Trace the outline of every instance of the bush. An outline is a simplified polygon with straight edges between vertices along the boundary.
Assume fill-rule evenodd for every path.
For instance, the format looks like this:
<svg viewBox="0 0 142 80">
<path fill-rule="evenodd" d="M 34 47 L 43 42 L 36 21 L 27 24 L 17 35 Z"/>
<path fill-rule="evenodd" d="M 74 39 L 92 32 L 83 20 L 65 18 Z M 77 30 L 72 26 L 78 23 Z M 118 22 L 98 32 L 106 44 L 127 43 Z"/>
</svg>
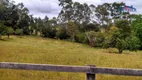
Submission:
<svg viewBox="0 0 142 80">
<path fill-rule="evenodd" d="M 88 43 L 90 41 L 88 41 L 86 36 L 85 33 L 78 33 L 75 37 L 75 41 L 81 43 Z"/>
<path fill-rule="evenodd" d="M 139 38 L 140 42 L 140 50 L 142 50 L 142 25 L 141 21 L 137 21 L 135 24 L 134 22 L 133 31 L 138 38 Z"/>
<path fill-rule="evenodd" d="M 15 35 L 23 35 L 23 30 L 21 29 L 16 29 L 15 31 Z"/>
<path fill-rule="evenodd" d="M 104 34 L 105 33 L 98 32 L 90 31 L 86 33 L 88 39 L 91 46 L 96 47 L 103 47 L 103 43 L 105 39 Z"/>
<path fill-rule="evenodd" d="M 30 31 L 29 27 L 23 27 L 22 31 L 23 29 L 23 34 L 28 35 L 30 35 Z"/>
<path fill-rule="evenodd" d="M 128 37 L 126 38 L 127 44 L 128 45 L 127 49 L 131 51 L 135 51 L 139 49 L 141 45 L 140 46 L 140 42 L 139 38 L 138 38 L 134 36 L 130 36 L 132 37 Z"/>
<path fill-rule="evenodd" d="M 67 39 L 71 37 L 67 34 L 67 30 L 63 27 L 59 27 L 56 34 L 56 37 L 60 39 Z"/>
<path fill-rule="evenodd" d="M 56 36 L 56 32 L 57 32 L 55 27 L 54 27 L 47 26 L 43 28 L 42 31 L 42 35 L 45 37 L 51 38 L 55 38 Z"/>
</svg>

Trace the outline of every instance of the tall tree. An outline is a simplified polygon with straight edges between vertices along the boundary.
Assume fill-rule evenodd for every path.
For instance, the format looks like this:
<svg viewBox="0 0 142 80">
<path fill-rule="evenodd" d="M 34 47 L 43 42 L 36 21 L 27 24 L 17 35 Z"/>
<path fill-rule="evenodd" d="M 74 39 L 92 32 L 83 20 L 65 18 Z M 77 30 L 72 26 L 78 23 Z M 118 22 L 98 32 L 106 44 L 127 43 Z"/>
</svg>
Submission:
<svg viewBox="0 0 142 80">
<path fill-rule="evenodd" d="M 103 25 L 108 21 L 109 13 L 106 7 L 106 4 L 102 4 L 104 5 L 99 5 L 97 6 L 95 12 L 96 12 L 95 16 L 96 14 L 97 20 L 101 25 Z"/>
<path fill-rule="evenodd" d="M 71 21 L 68 23 L 68 27 L 67 32 L 69 36 L 71 36 L 72 41 L 75 41 L 75 36 L 78 32 L 78 29 L 75 23 Z"/>
<path fill-rule="evenodd" d="M 72 0 L 59 0 L 60 4 L 59 2 L 59 6 L 63 7 L 62 8 L 60 13 L 59 14 L 58 19 L 59 19 L 63 22 L 70 22 L 68 21 L 72 20 L 73 15 L 71 14 L 73 14 L 73 10 L 72 6 L 73 4 Z"/>
<path fill-rule="evenodd" d="M 133 19 L 134 19 L 132 23 L 133 28 L 132 29 L 134 30 L 132 30 L 137 37 L 139 38 L 141 47 L 140 48 L 142 51 L 142 15 L 133 15 Z"/>
<path fill-rule="evenodd" d="M 19 3 L 17 6 L 18 11 L 17 11 L 19 18 L 17 22 L 17 28 L 22 28 L 24 33 L 24 34 L 28 34 L 29 35 L 30 34 L 29 25 L 30 19 L 29 14 L 28 16 L 29 10 L 28 9 L 24 7 L 23 3 Z"/>
</svg>

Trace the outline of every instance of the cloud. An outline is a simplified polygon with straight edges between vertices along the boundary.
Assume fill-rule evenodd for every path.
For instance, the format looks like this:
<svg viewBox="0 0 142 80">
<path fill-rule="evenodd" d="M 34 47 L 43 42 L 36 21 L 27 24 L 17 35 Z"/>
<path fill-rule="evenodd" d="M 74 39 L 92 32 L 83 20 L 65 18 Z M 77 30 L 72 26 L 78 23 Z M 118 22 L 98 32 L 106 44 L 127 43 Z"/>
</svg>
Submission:
<svg viewBox="0 0 142 80">
<path fill-rule="evenodd" d="M 73 0 L 74 2 L 78 2 L 83 3 L 92 4 L 97 5 L 102 3 L 102 0 Z"/>
<path fill-rule="evenodd" d="M 61 9 L 58 4 L 59 4 L 58 0 L 13 0 L 17 3 L 16 4 L 21 2 L 24 3 L 25 7 L 27 7 L 29 9 L 30 13 L 31 15 L 32 13 L 35 17 L 39 17 L 44 18 L 45 14 L 46 15 L 51 18 L 55 16 L 56 17 L 57 17 Z M 97 5 L 107 2 L 109 3 L 116 2 L 125 2 L 126 4 L 126 5 L 130 6 L 132 5 L 137 8 L 137 12 L 134 13 L 142 13 L 142 4 L 141 0 L 72 0 L 75 1 L 82 3 L 85 3 Z"/>
<path fill-rule="evenodd" d="M 29 9 L 30 13 L 31 14 L 32 14 L 36 17 L 40 17 L 44 18 L 45 15 L 49 16 L 50 18 L 54 16 L 58 16 L 57 15 L 60 11 L 61 9 L 58 4 L 59 4 L 58 0 L 35 0 L 37 1 L 33 0 L 15 0 L 16 4 L 18 3 L 22 3 L 20 2 L 24 3 L 25 7 L 27 7 Z"/>
</svg>

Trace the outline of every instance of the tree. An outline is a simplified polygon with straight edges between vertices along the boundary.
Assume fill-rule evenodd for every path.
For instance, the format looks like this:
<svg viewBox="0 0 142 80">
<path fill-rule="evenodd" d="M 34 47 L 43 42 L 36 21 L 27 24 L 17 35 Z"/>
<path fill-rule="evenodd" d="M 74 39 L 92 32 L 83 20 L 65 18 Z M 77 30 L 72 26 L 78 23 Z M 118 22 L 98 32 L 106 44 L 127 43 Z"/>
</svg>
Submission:
<svg viewBox="0 0 142 80">
<path fill-rule="evenodd" d="M 83 12 L 79 14 L 81 15 L 82 14 L 82 16 L 79 16 L 81 19 L 81 21 L 80 21 L 84 26 L 88 24 L 89 22 L 90 24 L 91 17 L 91 13 L 92 13 L 90 8 L 88 4 L 84 3 L 83 6 L 82 10 L 81 8 L 82 11 Z"/>
<path fill-rule="evenodd" d="M 120 53 L 121 53 L 125 50 L 129 48 L 128 47 L 126 39 L 127 37 L 126 38 L 122 38 L 121 34 L 122 36 L 122 33 L 120 33 L 119 28 L 118 28 L 114 26 L 112 27 L 111 27 L 108 33 L 106 33 L 104 42 L 103 47 L 106 48 L 111 48 L 109 47 L 113 48 L 117 48 L 119 52 Z"/>
<path fill-rule="evenodd" d="M 5 30 L 6 28 L 3 23 L 0 23 L 0 39 L 3 37 L 1 36 L 5 34 Z"/>
<path fill-rule="evenodd" d="M 116 47 L 119 51 L 120 54 L 121 52 L 122 54 L 123 50 L 137 51 L 140 47 L 140 42 L 138 38 L 132 35 L 133 36 L 128 37 L 124 39 L 121 39 L 117 38 Z"/>
<path fill-rule="evenodd" d="M 120 33 L 120 37 L 118 38 L 123 38 L 124 39 L 129 36 L 130 36 L 131 32 L 131 26 L 129 22 L 130 21 L 124 20 L 118 20 L 117 22 L 116 20 L 115 26 L 118 27 Z"/>
<path fill-rule="evenodd" d="M 30 33 L 29 24 L 30 26 L 29 22 L 30 24 L 30 16 L 28 15 L 29 11 L 26 7 L 24 7 L 23 3 L 18 3 L 20 4 L 16 5 L 17 12 L 18 16 L 18 20 L 16 26 L 18 27 L 15 29 L 19 28 L 23 29 L 23 33 L 27 35 L 31 34 Z"/>
<path fill-rule="evenodd" d="M 9 38 L 11 34 L 15 33 L 14 32 L 13 28 L 9 27 L 6 27 L 6 33 L 8 37 Z"/>
<path fill-rule="evenodd" d="M 54 20 L 49 20 L 44 23 L 43 24 L 40 28 L 41 29 L 41 33 L 44 37 L 55 38 L 56 36 L 56 32 L 57 32 L 56 28 L 56 24 Z M 39 25 L 40 25 L 40 24 L 39 23 Z"/>
<path fill-rule="evenodd" d="M 0 20 L 4 20 L 5 13 L 4 15 L 4 13 L 6 9 L 4 5 L 0 4 Z"/>
<path fill-rule="evenodd" d="M 67 33 L 69 33 L 67 34 L 71 36 L 71 40 L 74 41 L 75 41 L 75 36 L 78 32 L 78 29 L 75 23 L 71 21 L 68 23 Z"/>
<path fill-rule="evenodd" d="M 121 53 L 125 50 L 129 50 L 136 51 L 139 47 L 139 41 L 136 36 L 135 37 L 132 31 L 131 32 L 131 27 L 129 23 L 129 21 L 125 20 L 120 20 L 115 23 L 116 25 L 115 26 L 117 27 L 111 27 L 110 31 L 109 32 L 109 36 L 107 36 L 104 46 L 107 47 L 113 47 L 118 49 L 119 51 L 119 53 Z"/>
<path fill-rule="evenodd" d="M 29 20 L 29 25 L 30 35 L 32 35 L 34 31 L 34 28 L 35 24 L 33 15 L 29 15 L 30 21 Z"/>
<path fill-rule="evenodd" d="M 75 23 L 84 25 L 80 27 L 83 27 L 87 25 L 87 24 L 91 22 L 91 15 L 92 13 L 91 8 L 93 8 L 95 7 L 92 7 L 92 5 L 89 6 L 89 5 L 85 3 L 83 4 L 76 2 L 74 2 L 73 5 L 73 15 L 72 13 L 73 17 L 73 21 L 74 19 Z"/>
<path fill-rule="evenodd" d="M 103 46 L 105 48 L 109 48 L 110 47 L 115 48 L 116 43 L 117 41 L 118 36 L 119 38 L 120 33 L 118 28 L 114 26 L 112 26 L 112 28 L 111 26 L 109 31 L 105 33 L 105 38 Z"/>
<path fill-rule="evenodd" d="M 9 2 L 7 6 L 4 7 L 6 7 L 4 21 L 3 19 L 4 23 L 5 26 L 10 26 L 14 29 L 16 29 L 17 26 L 16 25 L 19 19 L 17 6 L 12 2 Z"/>
<path fill-rule="evenodd" d="M 50 27 L 51 26 L 48 26 L 44 27 L 44 29 L 42 31 L 43 36 L 46 37 L 51 38 L 55 38 L 57 30 L 56 32 L 56 28 Z"/>
<path fill-rule="evenodd" d="M 88 39 L 91 46 L 94 47 L 102 47 L 103 45 L 104 39 L 105 41 L 104 33 L 92 31 L 88 31 L 87 33 L 86 31 L 86 35 Z"/>
<path fill-rule="evenodd" d="M 120 3 L 115 2 L 111 4 L 110 9 L 109 7 L 110 13 L 111 15 L 114 20 L 127 19 L 128 21 L 129 16 L 129 12 L 126 12 L 122 11 L 122 6 L 125 6 L 125 3 L 122 2 Z"/>
<path fill-rule="evenodd" d="M 95 16 L 96 14 L 97 20 L 99 23 L 99 24 L 103 25 L 108 22 L 108 20 L 109 12 L 108 12 L 106 4 L 102 4 L 104 5 L 99 5 L 97 6 L 95 12 L 96 12 Z"/>
<path fill-rule="evenodd" d="M 134 15 L 133 18 L 134 19 L 132 23 L 133 28 L 132 29 L 132 30 L 137 37 L 139 38 L 140 42 L 140 48 L 142 51 L 142 15 Z"/>
<path fill-rule="evenodd" d="M 58 19 L 62 21 L 63 22 L 68 22 L 72 20 L 73 14 L 73 10 L 72 6 L 73 8 L 72 4 L 73 4 L 72 0 L 58 0 L 59 2 L 59 6 L 63 7 L 62 8 L 60 13 L 59 14 Z"/>
<path fill-rule="evenodd" d="M 84 8 L 83 4 L 81 4 L 78 2 L 74 2 L 73 5 L 73 9 L 74 13 L 73 16 L 73 20 L 77 23 L 81 23 L 82 17 L 83 19 L 83 13 L 82 15 L 83 10 L 83 6 Z"/>
<path fill-rule="evenodd" d="M 130 37 L 131 35 L 131 27 L 129 23 L 129 21 L 125 20 L 118 20 L 120 21 L 116 21 L 115 26 L 118 27 L 119 31 L 119 34 L 116 34 L 119 36 L 117 38 L 115 47 L 119 50 L 119 53 L 122 53 L 124 49 L 125 50 L 126 50 L 128 46 L 127 43 L 126 38 Z"/>
<path fill-rule="evenodd" d="M 127 49 L 131 51 L 136 51 L 140 48 L 141 44 L 140 46 L 140 42 L 139 38 L 134 35 L 130 35 L 132 36 L 126 38 L 127 46 L 128 46 Z"/>
<path fill-rule="evenodd" d="M 5 26 L 9 26 L 13 28 L 14 30 L 19 29 L 23 29 L 23 33 L 25 34 L 29 34 L 30 30 L 29 29 L 29 25 L 30 19 L 28 14 L 29 12 L 27 8 L 25 7 L 24 7 L 23 3 L 20 3 L 16 5 L 15 6 L 14 1 L 4 0 L 5 1 L 1 0 L 4 2 L 2 3 L 4 4 L 0 5 L 0 19 L 3 23 Z"/>
<path fill-rule="evenodd" d="M 126 43 L 125 39 L 121 39 L 117 38 L 116 45 L 115 47 L 119 50 L 119 53 L 122 53 L 124 49 L 125 51 L 127 48 L 127 41 Z"/>
</svg>

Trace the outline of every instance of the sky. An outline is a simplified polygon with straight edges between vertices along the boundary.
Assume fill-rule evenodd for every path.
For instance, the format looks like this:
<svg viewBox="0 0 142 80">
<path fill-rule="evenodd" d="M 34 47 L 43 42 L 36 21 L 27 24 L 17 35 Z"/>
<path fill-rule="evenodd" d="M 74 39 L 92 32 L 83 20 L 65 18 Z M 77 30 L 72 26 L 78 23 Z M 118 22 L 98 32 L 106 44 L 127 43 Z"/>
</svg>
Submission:
<svg viewBox="0 0 142 80">
<path fill-rule="evenodd" d="M 29 9 L 31 15 L 32 13 L 34 17 L 39 17 L 43 18 L 47 15 L 49 18 L 56 17 L 57 17 L 61 9 L 58 4 L 59 4 L 58 0 L 14 0 L 16 4 L 19 3 L 21 3 L 22 2 L 25 6 L 26 7 Z M 97 5 L 102 4 L 106 2 L 108 3 L 117 2 L 124 2 L 127 4 L 125 5 L 131 6 L 131 5 L 135 7 L 137 10 L 138 11 L 134 13 L 138 14 L 142 14 L 142 1 L 140 0 L 72 0 L 75 1 L 82 3 L 92 4 Z"/>
</svg>

